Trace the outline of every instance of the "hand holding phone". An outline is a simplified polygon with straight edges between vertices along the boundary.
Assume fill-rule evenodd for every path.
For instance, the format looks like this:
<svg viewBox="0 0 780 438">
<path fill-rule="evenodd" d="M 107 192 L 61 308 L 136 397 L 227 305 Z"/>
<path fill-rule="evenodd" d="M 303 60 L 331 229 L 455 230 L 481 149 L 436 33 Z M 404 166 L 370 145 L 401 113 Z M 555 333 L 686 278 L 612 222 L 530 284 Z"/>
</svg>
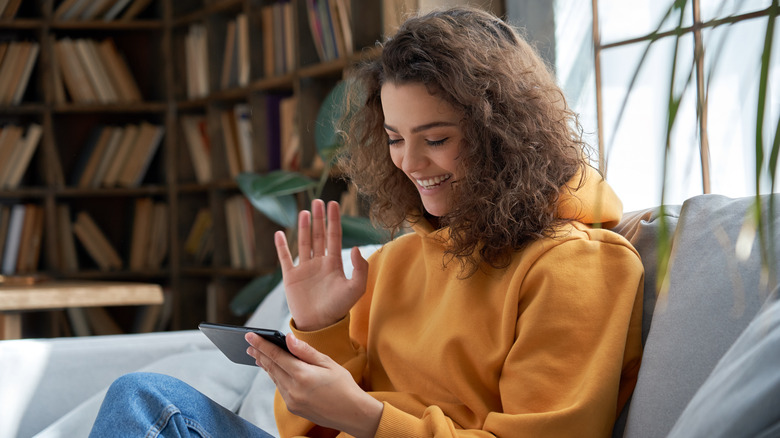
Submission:
<svg viewBox="0 0 780 438">
<path fill-rule="evenodd" d="M 222 352 L 227 357 L 234 363 L 256 366 L 255 359 L 246 352 L 249 345 L 244 337 L 246 333 L 253 332 L 276 345 L 289 353 L 286 343 L 286 339 L 284 334 L 277 330 L 222 324 L 203 322 L 199 324 L 199 328 Z"/>
</svg>

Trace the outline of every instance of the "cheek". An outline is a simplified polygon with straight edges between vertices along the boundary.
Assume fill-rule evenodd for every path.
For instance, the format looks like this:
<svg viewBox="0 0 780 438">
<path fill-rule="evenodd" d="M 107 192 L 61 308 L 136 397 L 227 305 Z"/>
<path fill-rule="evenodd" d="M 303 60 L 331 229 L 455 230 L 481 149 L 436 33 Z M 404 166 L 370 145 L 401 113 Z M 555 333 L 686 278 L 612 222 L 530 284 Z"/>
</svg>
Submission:
<svg viewBox="0 0 780 438">
<path fill-rule="evenodd" d="M 403 153 L 401 149 L 399 148 L 390 148 L 390 157 L 393 163 L 397 168 L 402 169 L 403 157 Z"/>
</svg>

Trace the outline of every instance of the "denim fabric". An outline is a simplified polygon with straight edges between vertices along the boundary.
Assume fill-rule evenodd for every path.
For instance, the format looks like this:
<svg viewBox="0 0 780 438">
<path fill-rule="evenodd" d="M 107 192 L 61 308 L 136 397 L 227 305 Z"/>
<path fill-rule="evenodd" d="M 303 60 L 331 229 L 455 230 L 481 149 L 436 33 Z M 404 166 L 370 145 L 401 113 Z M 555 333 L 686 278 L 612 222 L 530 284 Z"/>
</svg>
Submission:
<svg viewBox="0 0 780 438">
<path fill-rule="evenodd" d="M 220 437 L 251 437 L 266 438 L 272 436 L 207 397 L 181 380 L 165 375 L 153 373 L 132 373 L 119 378 L 110 386 L 89 437 Z"/>
</svg>

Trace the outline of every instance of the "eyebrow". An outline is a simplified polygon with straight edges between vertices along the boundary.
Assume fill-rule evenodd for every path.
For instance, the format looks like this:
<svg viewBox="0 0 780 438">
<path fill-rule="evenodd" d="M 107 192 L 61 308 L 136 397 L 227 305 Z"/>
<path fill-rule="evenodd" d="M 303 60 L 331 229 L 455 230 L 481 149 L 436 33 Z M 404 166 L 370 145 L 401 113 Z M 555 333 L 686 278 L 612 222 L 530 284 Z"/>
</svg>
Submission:
<svg viewBox="0 0 780 438">
<path fill-rule="evenodd" d="M 412 128 L 411 133 L 415 134 L 432 128 L 439 127 L 446 127 L 457 126 L 456 123 L 441 121 L 432 122 Z M 384 124 L 385 129 L 393 132 L 398 133 L 397 129 L 386 124 Z"/>
</svg>

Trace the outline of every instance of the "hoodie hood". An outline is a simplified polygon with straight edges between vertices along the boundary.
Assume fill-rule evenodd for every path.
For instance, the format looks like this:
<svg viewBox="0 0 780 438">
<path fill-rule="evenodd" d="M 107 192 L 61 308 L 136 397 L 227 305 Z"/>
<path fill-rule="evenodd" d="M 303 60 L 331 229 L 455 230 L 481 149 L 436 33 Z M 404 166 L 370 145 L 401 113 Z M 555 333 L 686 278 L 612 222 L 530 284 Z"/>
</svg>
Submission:
<svg viewBox="0 0 780 438">
<path fill-rule="evenodd" d="M 611 228 L 617 225 L 622 216 L 623 208 L 622 203 L 611 187 L 593 167 L 586 166 L 582 184 L 578 189 L 577 187 L 582 177 L 581 173 L 576 174 L 567 184 L 567 189 L 562 193 L 558 209 L 559 218 L 575 220 L 588 225 L 599 225 L 605 228 Z"/>
</svg>

